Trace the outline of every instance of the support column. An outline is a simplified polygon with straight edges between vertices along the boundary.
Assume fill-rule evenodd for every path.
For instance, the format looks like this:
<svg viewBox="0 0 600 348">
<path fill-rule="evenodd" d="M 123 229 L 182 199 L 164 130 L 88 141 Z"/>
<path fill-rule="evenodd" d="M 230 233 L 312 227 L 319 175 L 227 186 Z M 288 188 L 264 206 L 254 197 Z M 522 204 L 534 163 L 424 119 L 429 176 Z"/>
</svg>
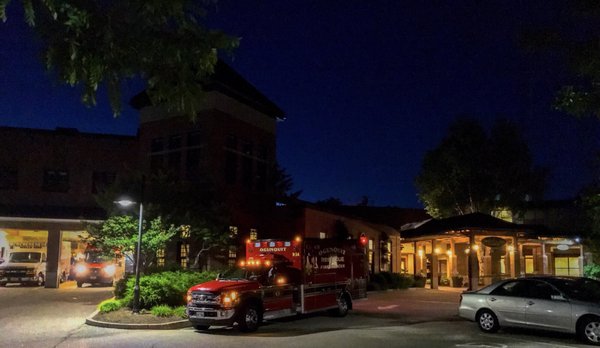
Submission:
<svg viewBox="0 0 600 348">
<path fill-rule="evenodd" d="M 479 268 L 477 256 L 477 251 L 473 248 L 475 245 L 475 236 L 473 231 L 471 231 L 469 237 L 469 245 L 470 251 L 468 255 L 468 261 L 469 259 L 468 268 L 469 286 L 469 290 L 474 290 L 478 289 L 479 279 Z"/>
<path fill-rule="evenodd" d="M 580 249 L 579 264 L 579 268 L 580 276 L 583 276 L 584 274 L 583 270 L 584 266 L 584 255 L 583 244 L 580 244 Z"/>
<path fill-rule="evenodd" d="M 457 266 L 457 257 L 456 253 L 455 242 L 453 238 L 451 240 L 450 246 L 451 244 L 451 262 L 450 277 L 451 277 L 458 273 Z"/>
<path fill-rule="evenodd" d="M 521 253 L 522 247 L 519 243 L 518 240 L 518 236 L 515 235 L 512 239 L 513 239 L 513 249 L 514 249 L 512 258 L 513 270 L 512 268 L 513 273 L 512 276 L 515 277 L 519 277 L 521 274 Z"/>
<path fill-rule="evenodd" d="M 547 273 L 548 275 L 548 257 L 546 253 L 545 242 L 546 241 L 542 241 L 541 249 L 542 251 L 542 257 L 541 255 L 542 261 L 542 274 L 546 275 Z"/>
<path fill-rule="evenodd" d="M 431 240 L 431 280 L 430 284 L 431 284 L 430 288 L 433 289 L 438 289 L 438 271 L 439 266 L 438 261 L 438 256 L 436 252 L 435 252 L 437 244 L 435 239 Z"/>
<path fill-rule="evenodd" d="M 413 275 L 417 275 L 417 273 L 419 269 L 420 266 L 417 261 L 418 261 L 418 254 L 417 243 L 415 242 L 413 242 Z"/>
<path fill-rule="evenodd" d="M 47 256 L 45 286 L 47 288 L 59 288 L 59 267 L 60 257 L 62 242 L 62 232 L 58 229 L 53 228 L 48 230 L 47 251 Z"/>
</svg>

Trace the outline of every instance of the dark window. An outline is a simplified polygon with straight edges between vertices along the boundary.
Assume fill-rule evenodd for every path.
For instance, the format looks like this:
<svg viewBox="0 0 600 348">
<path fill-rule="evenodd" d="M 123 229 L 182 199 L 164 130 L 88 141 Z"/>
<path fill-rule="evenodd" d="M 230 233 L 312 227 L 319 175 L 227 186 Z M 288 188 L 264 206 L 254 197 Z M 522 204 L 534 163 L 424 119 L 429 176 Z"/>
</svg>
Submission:
<svg viewBox="0 0 600 348">
<path fill-rule="evenodd" d="M 552 299 L 552 295 L 559 295 L 561 294 L 550 285 L 546 283 L 538 281 L 528 281 L 529 291 L 529 295 L 532 298 L 550 300 Z"/>
<path fill-rule="evenodd" d="M 237 150 L 237 139 L 236 137 L 232 135 L 228 135 L 226 139 L 226 142 L 225 147 L 229 149 L 236 150 Z"/>
<path fill-rule="evenodd" d="M 111 185 L 115 182 L 116 177 L 116 173 L 112 172 L 98 172 L 94 171 L 92 179 L 92 193 L 97 193 L 102 192 Z"/>
<path fill-rule="evenodd" d="M 253 150 L 253 146 L 251 142 L 247 141 L 243 141 L 242 146 L 242 152 L 243 154 L 248 156 L 252 156 Z"/>
<path fill-rule="evenodd" d="M 200 146 L 202 141 L 202 137 L 200 132 L 190 132 L 192 133 L 188 133 L 187 143 L 188 147 L 193 147 Z"/>
<path fill-rule="evenodd" d="M 160 152 L 164 150 L 164 146 L 163 139 L 161 138 L 156 138 L 151 140 L 151 152 Z"/>
<path fill-rule="evenodd" d="M 490 293 L 492 295 L 502 296 L 521 297 L 529 297 L 529 287 L 525 281 L 519 281 L 511 281 L 499 286 Z"/>
<path fill-rule="evenodd" d="M 201 166 L 202 152 L 200 148 L 195 148 L 193 149 L 189 149 L 186 154 L 186 166 L 187 178 L 192 180 L 199 175 L 199 170 Z"/>
<path fill-rule="evenodd" d="M 236 182 L 237 178 L 237 158 L 238 158 L 237 154 L 228 151 L 226 154 L 225 165 L 225 174 L 226 182 L 229 184 L 233 184 Z"/>
<path fill-rule="evenodd" d="M 168 169 L 177 177 L 179 176 L 181 160 L 181 153 L 182 152 L 178 151 L 177 152 L 173 152 L 168 154 Z"/>
<path fill-rule="evenodd" d="M 16 169 L 6 168 L 0 168 L 0 189 L 14 190 L 18 189 L 18 172 Z"/>
<path fill-rule="evenodd" d="M 257 191 L 262 192 L 266 191 L 267 173 L 267 169 L 266 163 L 262 162 L 257 162 L 256 175 L 256 187 Z"/>
<path fill-rule="evenodd" d="M 67 171 L 63 170 L 47 170 L 44 172 L 43 185 L 43 190 L 51 192 L 67 192 L 69 189 L 69 175 Z"/>
<path fill-rule="evenodd" d="M 151 172 L 155 173 L 163 169 L 164 169 L 164 155 L 151 155 L 150 158 L 150 168 Z"/>
<path fill-rule="evenodd" d="M 244 187 L 250 189 L 252 188 L 253 174 L 253 169 L 252 167 L 253 161 L 252 159 L 247 157 L 243 157 L 242 162 L 242 180 Z"/>
<path fill-rule="evenodd" d="M 174 136 L 171 136 L 169 139 L 169 150 L 175 150 L 181 148 L 182 144 L 182 136 L 178 135 Z"/>
<path fill-rule="evenodd" d="M 258 148 L 257 157 L 262 160 L 267 160 L 268 152 L 267 146 L 265 144 L 261 144 Z"/>
</svg>

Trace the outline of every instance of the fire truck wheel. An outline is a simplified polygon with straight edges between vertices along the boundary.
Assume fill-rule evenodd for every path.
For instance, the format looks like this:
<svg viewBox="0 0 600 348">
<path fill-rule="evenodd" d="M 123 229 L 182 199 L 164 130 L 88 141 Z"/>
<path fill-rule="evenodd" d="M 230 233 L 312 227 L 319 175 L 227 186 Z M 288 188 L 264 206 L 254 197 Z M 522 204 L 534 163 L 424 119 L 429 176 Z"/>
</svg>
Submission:
<svg viewBox="0 0 600 348">
<path fill-rule="evenodd" d="M 77 287 L 80 288 L 82 287 L 83 283 L 84 282 L 77 281 Z"/>
<path fill-rule="evenodd" d="M 347 315 L 349 306 L 348 300 L 346 296 L 343 295 L 338 298 L 338 307 L 335 314 L 339 317 L 343 317 Z"/>
<path fill-rule="evenodd" d="M 204 331 L 208 330 L 210 326 L 208 325 L 195 325 L 194 328 L 199 331 Z"/>
<path fill-rule="evenodd" d="M 240 318 L 238 323 L 240 331 L 245 332 L 252 332 L 257 330 L 259 325 L 260 319 L 259 315 L 260 315 L 256 305 L 252 304 L 246 304 L 242 309 Z"/>
</svg>

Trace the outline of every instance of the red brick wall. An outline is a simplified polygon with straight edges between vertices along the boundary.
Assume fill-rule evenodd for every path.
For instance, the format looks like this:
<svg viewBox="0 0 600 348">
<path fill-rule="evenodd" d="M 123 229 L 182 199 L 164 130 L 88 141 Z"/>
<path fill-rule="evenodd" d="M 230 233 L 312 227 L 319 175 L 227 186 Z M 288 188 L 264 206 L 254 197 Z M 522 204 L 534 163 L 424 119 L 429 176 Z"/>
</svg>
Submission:
<svg viewBox="0 0 600 348">
<path fill-rule="evenodd" d="M 73 130 L 61 131 L 56 131 L 0 127 L 0 137 L 3 143 L 0 149 L 0 167 L 17 169 L 18 173 L 18 190 L 6 189 L 0 190 L 0 204 L 18 206 L 27 205 L 78 206 L 96 206 L 92 191 L 92 176 L 94 171 L 122 173 L 128 168 L 137 166 L 137 137 L 80 133 Z M 67 192 L 45 192 L 42 187 L 45 170 L 67 170 L 69 175 L 69 188 Z"/>
</svg>

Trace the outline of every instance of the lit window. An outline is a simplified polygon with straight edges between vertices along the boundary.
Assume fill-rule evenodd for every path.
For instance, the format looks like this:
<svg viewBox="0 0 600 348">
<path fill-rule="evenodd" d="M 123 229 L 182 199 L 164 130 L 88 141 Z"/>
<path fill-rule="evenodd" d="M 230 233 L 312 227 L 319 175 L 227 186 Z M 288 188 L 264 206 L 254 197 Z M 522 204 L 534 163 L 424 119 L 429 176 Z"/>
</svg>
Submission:
<svg viewBox="0 0 600 348">
<path fill-rule="evenodd" d="M 257 238 L 257 230 L 255 229 L 250 229 L 250 240 L 256 240 Z"/>
<path fill-rule="evenodd" d="M 157 258 L 157 266 L 160 267 L 164 267 L 165 263 L 165 250 L 163 249 L 158 249 L 157 252 L 156 256 Z"/>
<path fill-rule="evenodd" d="M 190 233 L 191 227 L 190 225 L 183 225 L 179 228 L 181 228 L 181 238 L 186 239 L 190 237 Z"/>
<path fill-rule="evenodd" d="M 373 250 L 373 240 L 371 239 L 369 239 L 368 245 L 368 249 L 371 250 Z"/>
<path fill-rule="evenodd" d="M 320 232 L 319 234 L 319 238 L 322 239 L 323 239 L 327 238 L 327 234 L 324 232 Z"/>
<path fill-rule="evenodd" d="M 236 226 L 229 226 L 230 237 L 233 238 L 237 236 L 238 234 L 238 227 Z"/>
<path fill-rule="evenodd" d="M 180 248 L 179 254 L 180 258 L 180 264 L 182 268 L 187 268 L 188 266 L 189 246 L 189 244 L 187 243 L 181 243 Z"/>
</svg>

